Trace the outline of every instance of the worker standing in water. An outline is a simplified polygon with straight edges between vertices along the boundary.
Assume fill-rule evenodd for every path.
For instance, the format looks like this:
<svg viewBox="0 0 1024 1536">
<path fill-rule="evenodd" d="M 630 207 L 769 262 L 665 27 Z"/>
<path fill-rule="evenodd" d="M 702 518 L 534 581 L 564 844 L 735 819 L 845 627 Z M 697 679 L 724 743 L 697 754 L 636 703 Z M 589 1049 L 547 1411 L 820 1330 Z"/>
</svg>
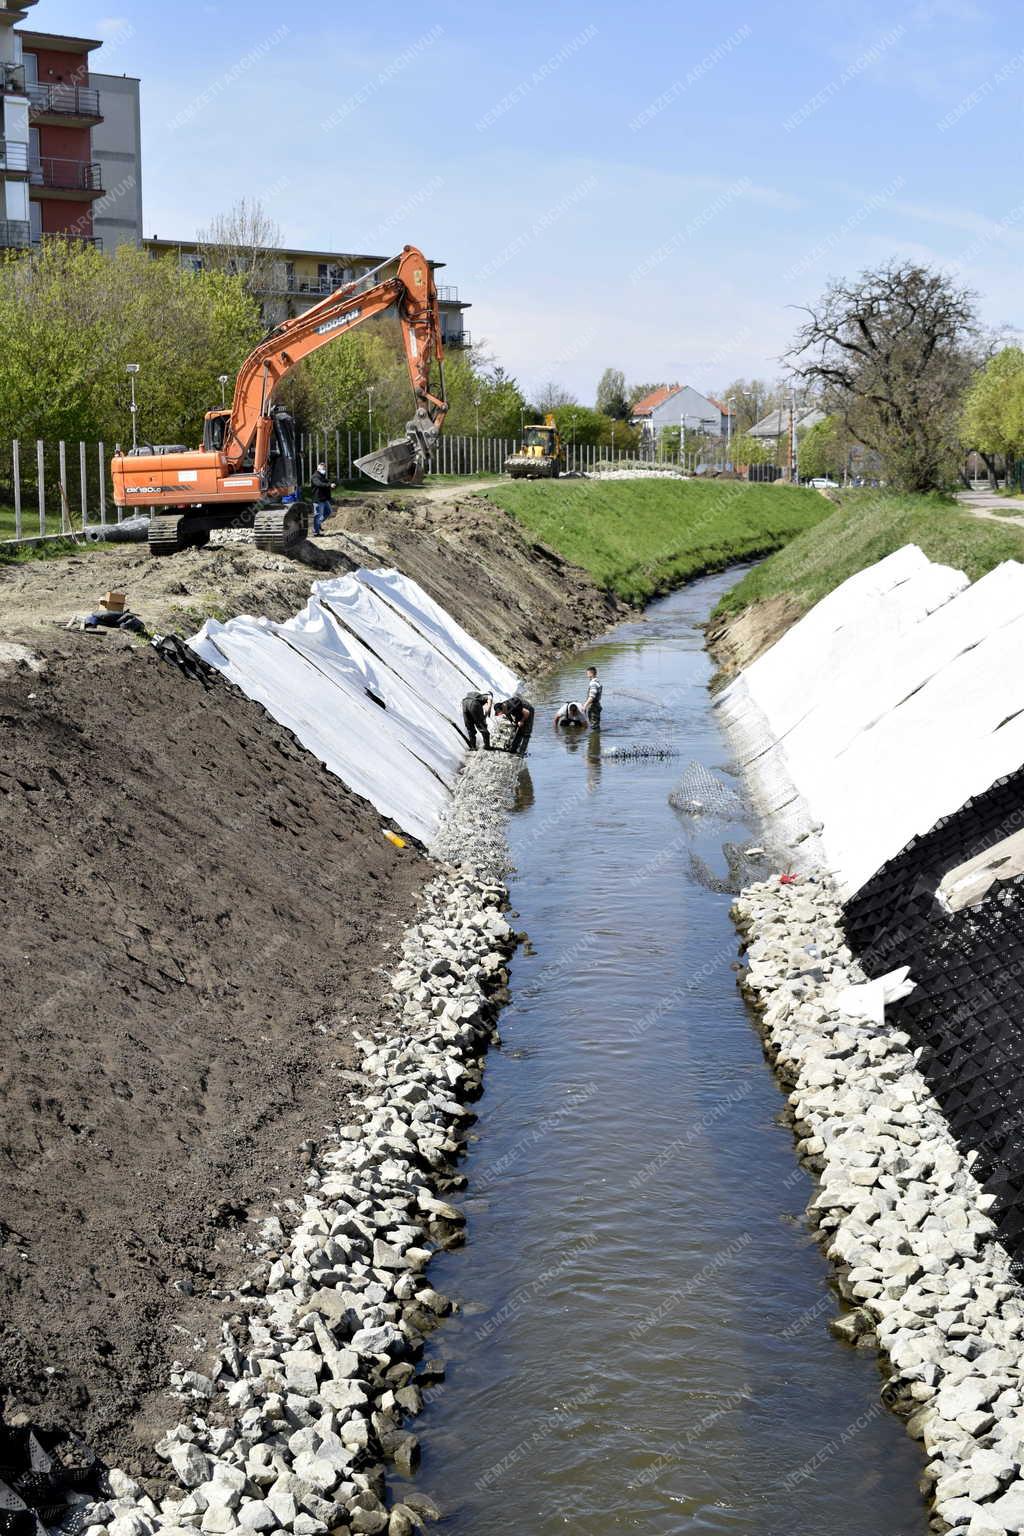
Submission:
<svg viewBox="0 0 1024 1536">
<path fill-rule="evenodd" d="M 587 695 L 585 703 L 585 707 L 587 718 L 592 726 L 599 727 L 601 722 L 603 686 L 598 679 L 596 667 L 590 666 L 586 668 L 587 682 Z"/>
<path fill-rule="evenodd" d="M 328 480 L 326 461 L 319 461 L 316 466 L 311 482 L 314 514 L 313 521 L 313 534 L 318 537 L 322 531 L 323 523 L 332 511 L 330 495 L 334 484 Z"/>
<path fill-rule="evenodd" d="M 489 693 L 473 692 L 464 697 L 462 704 L 463 721 L 471 752 L 476 750 L 477 732 L 481 735 L 484 750 L 490 750 L 490 735 L 488 721 L 492 709 L 493 695 Z"/>
<path fill-rule="evenodd" d="M 533 705 L 518 695 L 494 705 L 494 714 L 511 721 L 514 728 L 513 735 L 507 749 L 511 753 L 524 756 L 526 752 L 533 729 L 535 714 Z"/>
</svg>

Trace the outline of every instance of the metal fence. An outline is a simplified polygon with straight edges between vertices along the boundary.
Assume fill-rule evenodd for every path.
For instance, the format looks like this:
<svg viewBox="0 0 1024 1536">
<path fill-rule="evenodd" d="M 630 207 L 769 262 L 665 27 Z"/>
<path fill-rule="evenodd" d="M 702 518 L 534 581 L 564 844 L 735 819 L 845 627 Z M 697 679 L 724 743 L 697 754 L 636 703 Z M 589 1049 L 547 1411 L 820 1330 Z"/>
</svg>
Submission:
<svg viewBox="0 0 1024 1536">
<path fill-rule="evenodd" d="M 104 443 L 27 440 L 13 440 L 0 455 L 0 541 L 51 537 L 122 519 L 125 514 L 113 501 L 109 470 L 109 453 Z M 388 440 L 385 433 L 338 432 L 301 434 L 298 443 L 300 475 L 308 487 L 316 463 L 323 459 L 336 482 L 359 482 L 356 460 Z M 432 474 L 470 477 L 501 474 L 506 457 L 519 447 L 519 439 L 475 435 L 441 434 Z M 590 474 L 601 468 L 667 468 L 676 460 L 647 461 L 623 450 L 593 445 L 575 445 L 570 442 L 564 449 L 566 471 Z M 688 454 L 683 468 L 697 467 Z"/>
<path fill-rule="evenodd" d="M 40 538 L 88 527 L 92 523 L 120 521 L 123 513 L 113 505 L 105 444 L 13 440 L 0 461 L 0 539 Z"/>
</svg>

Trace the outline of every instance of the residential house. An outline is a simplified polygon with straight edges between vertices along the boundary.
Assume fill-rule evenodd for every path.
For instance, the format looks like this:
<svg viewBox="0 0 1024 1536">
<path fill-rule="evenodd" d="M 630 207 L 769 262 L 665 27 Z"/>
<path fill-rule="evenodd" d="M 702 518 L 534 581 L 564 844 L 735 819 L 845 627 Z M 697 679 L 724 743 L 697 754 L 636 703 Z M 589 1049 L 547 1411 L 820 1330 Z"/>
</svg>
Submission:
<svg viewBox="0 0 1024 1536">
<path fill-rule="evenodd" d="M 786 405 L 771 412 L 749 429 L 749 436 L 766 444 L 777 444 L 786 438 L 790 429 L 790 407 Z M 795 422 L 797 433 L 801 434 L 824 419 L 825 413 L 818 409 L 797 405 L 795 412 Z"/>
<path fill-rule="evenodd" d="M 263 317 L 268 325 L 274 325 L 304 312 L 344 283 L 355 280 L 387 260 L 387 256 L 362 253 L 276 248 L 267 253 L 271 259 L 265 264 L 268 275 L 260 295 Z M 464 324 L 464 312 L 472 305 L 461 300 L 457 286 L 437 284 L 443 343 L 450 348 L 471 346 L 471 337 Z M 195 241 L 185 242 L 155 236 L 142 242 L 153 257 L 172 255 L 188 268 L 201 269 L 204 259 L 201 245 Z M 445 264 L 432 261 L 431 266 L 435 272 Z"/>
<path fill-rule="evenodd" d="M 640 426 L 643 438 L 652 443 L 657 441 L 665 427 L 684 427 L 686 432 L 698 432 L 710 439 L 717 439 L 727 434 L 730 413 L 727 407 L 689 386 L 674 384 L 660 387 L 635 403 L 630 418 L 632 426 Z"/>
</svg>

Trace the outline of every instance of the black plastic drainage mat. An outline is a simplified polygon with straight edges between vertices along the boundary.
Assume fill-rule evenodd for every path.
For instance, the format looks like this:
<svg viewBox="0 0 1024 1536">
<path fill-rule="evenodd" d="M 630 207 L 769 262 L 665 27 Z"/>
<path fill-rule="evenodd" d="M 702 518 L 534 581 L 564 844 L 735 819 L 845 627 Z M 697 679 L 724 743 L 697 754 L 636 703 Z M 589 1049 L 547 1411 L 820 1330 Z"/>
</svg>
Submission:
<svg viewBox="0 0 1024 1536">
<path fill-rule="evenodd" d="M 909 1034 L 921 1052 L 919 1064 L 962 1149 L 978 1153 L 972 1171 L 996 1201 L 991 1213 L 1015 1266 L 1024 1264 L 1024 879 L 995 884 L 984 902 L 954 914 L 943 910 L 934 894 L 947 871 L 988 849 L 1024 826 L 1024 770 L 1018 770 L 911 842 L 847 903 L 843 917 L 848 940 L 868 976 L 878 976 L 906 964 L 917 987 L 908 997 L 886 1009 L 889 1021 Z"/>
</svg>

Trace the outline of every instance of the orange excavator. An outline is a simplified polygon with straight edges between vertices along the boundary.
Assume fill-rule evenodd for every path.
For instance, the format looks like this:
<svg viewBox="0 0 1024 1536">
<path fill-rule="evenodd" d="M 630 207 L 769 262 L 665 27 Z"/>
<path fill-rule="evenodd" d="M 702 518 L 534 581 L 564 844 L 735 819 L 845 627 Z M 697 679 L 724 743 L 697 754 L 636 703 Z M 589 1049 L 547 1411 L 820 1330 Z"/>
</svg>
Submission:
<svg viewBox="0 0 1024 1536">
<path fill-rule="evenodd" d="M 429 466 L 446 413 L 441 327 L 436 288 L 429 264 L 418 248 L 405 246 L 402 253 L 338 289 L 302 315 L 276 326 L 243 362 L 236 379 L 231 407 L 206 412 L 202 448 L 146 445 L 111 458 L 115 504 L 124 507 L 157 509 L 149 530 L 149 551 L 157 556 L 206 543 L 213 528 L 252 526 L 257 547 L 277 551 L 306 535 L 308 510 L 297 498 L 299 474 L 292 417 L 272 399 L 279 383 L 305 357 L 396 305 L 416 407 L 403 436 L 355 461 L 364 474 L 384 484 L 419 484 Z M 433 363 L 438 367 L 438 394 L 431 390 Z"/>
</svg>

